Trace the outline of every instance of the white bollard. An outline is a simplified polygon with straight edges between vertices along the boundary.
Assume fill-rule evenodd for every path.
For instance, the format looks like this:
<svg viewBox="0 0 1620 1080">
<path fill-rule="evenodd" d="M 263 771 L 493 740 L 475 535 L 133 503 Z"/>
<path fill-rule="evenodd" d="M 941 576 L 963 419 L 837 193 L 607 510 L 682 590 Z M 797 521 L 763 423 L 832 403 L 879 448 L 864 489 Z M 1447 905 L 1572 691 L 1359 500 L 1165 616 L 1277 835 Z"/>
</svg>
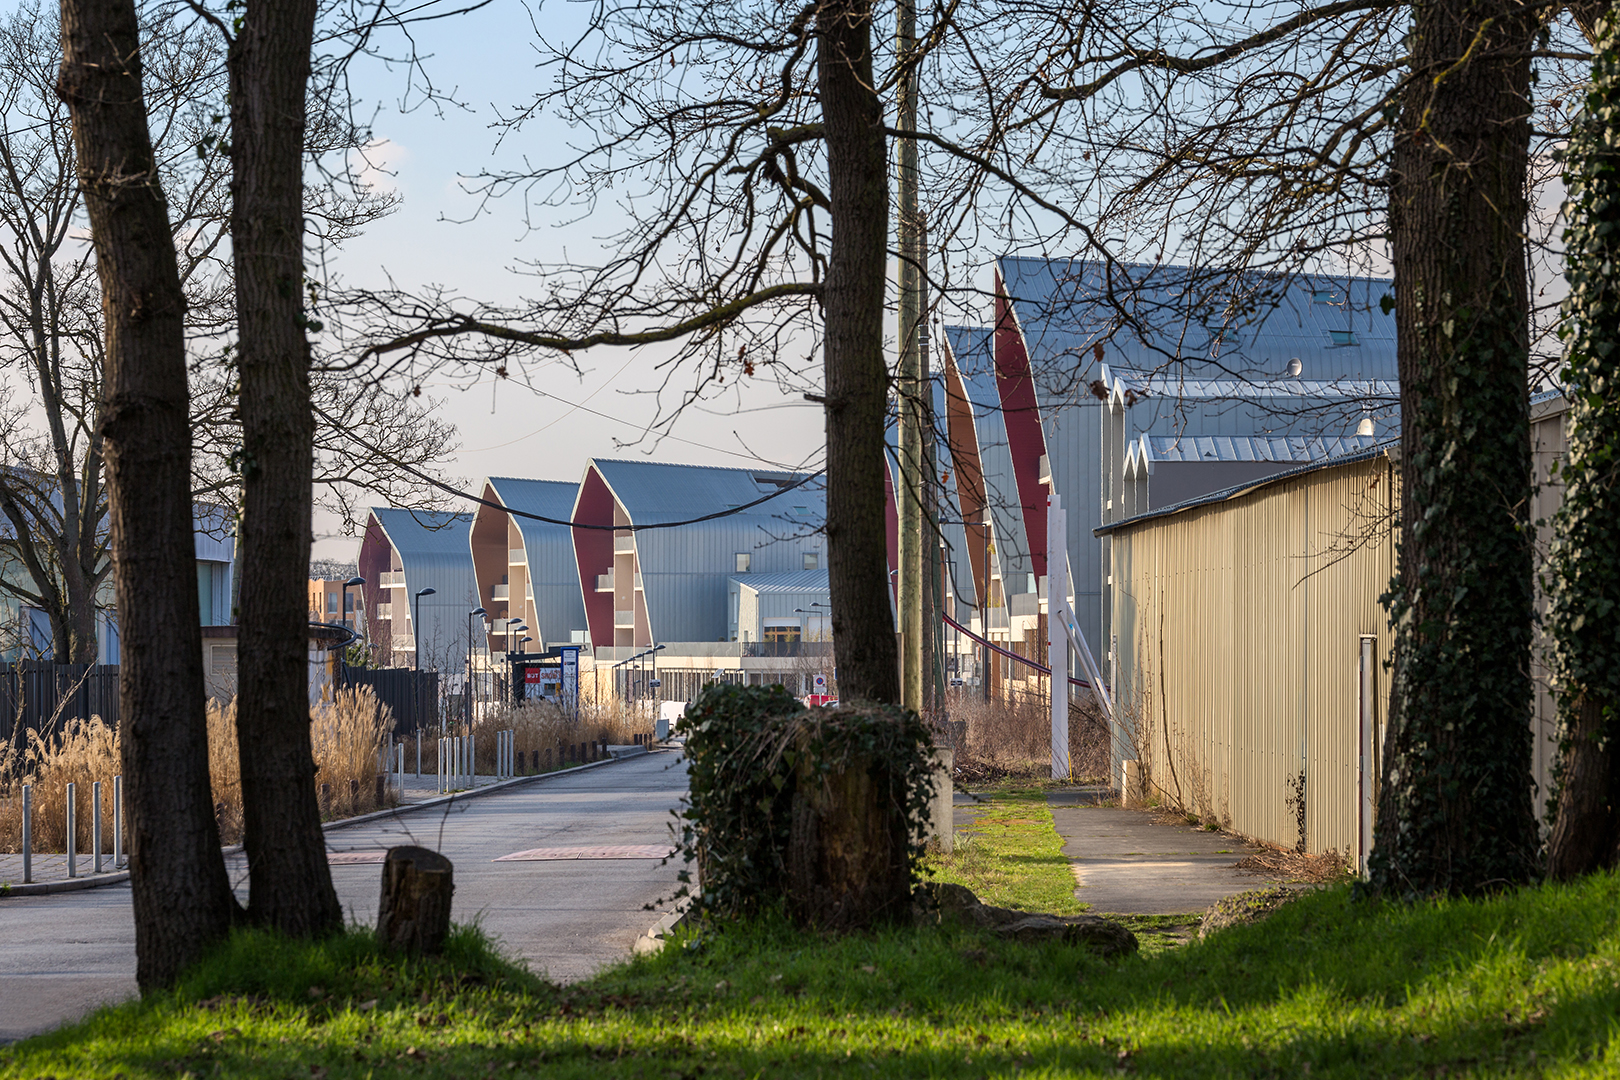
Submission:
<svg viewBox="0 0 1620 1080">
<path fill-rule="evenodd" d="M 71 782 L 66 785 L 66 841 L 67 875 L 70 879 L 77 877 L 76 868 L 76 784 Z"/>
<path fill-rule="evenodd" d="M 399 801 L 403 802 L 404 796 L 405 758 L 403 741 L 397 744 L 396 756 L 397 762 L 397 792 Z"/>
<path fill-rule="evenodd" d="M 113 871 L 121 870 L 123 859 L 123 847 L 121 801 L 121 774 L 113 778 Z"/>
<path fill-rule="evenodd" d="M 445 765 L 445 758 L 446 744 L 442 735 L 437 741 L 437 767 L 438 789 L 439 794 L 444 794 L 446 790 Z"/>
<path fill-rule="evenodd" d="M 31 815 L 32 811 L 32 785 L 22 785 L 22 838 L 23 884 L 32 883 L 31 865 L 32 845 Z"/>
<path fill-rule="evenodd" d="M 102 785 L 100 781 L 94 781 L 92 791 L 92 846 L 93 872 L 99 875 L 102 871 Z"/>
</svg>

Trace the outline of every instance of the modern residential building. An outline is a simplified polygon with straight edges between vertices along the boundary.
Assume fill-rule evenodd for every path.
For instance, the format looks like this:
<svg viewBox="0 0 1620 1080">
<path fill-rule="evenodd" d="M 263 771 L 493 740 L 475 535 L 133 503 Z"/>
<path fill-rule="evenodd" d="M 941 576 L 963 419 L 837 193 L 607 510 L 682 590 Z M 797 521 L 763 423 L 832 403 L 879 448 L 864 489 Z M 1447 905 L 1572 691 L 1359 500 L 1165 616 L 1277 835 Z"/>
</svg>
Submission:
<svg viewBox="0 0 1620 1080">
<path fill-rule="evenodd" d="M 468 613 L 478 606 L 478 589 L 468 546 L 472 515 L 375 508 L 368 513 L 358 560 L 359 577 L 364 578 L 364 629 L 376 664 L 383 666 L 418 666 L 452 674 L 464 672 L 470 647 Z M 413 620 L 419 614 L 421 626 Z"/>
<path fill-rule="evenodd" d="M 728 610 L 729 580 L 751 574 L 778 574 L 825 570 L 825 496 L 821 478 L 812 474 L 592 458 L 585 471 L 572 514 L 573 547 L 591 645 L 598 661 L 616 662 L 658 643 L 728 642 L 733 632 Z"/>
<path fill-rule="evenodd" d="M 1000 415 L 1011 460 L 1012 485 L 1001 497 L 1019 510 L 1031 581 L 1006 580 L 1011 611 L 1037 608 L 1036 595 L 1046 574 L 1046 478 L 1067 509 L 1070 577 L 1079 625 L 1101 659 L 1104 654 L 1106 545 L 1093 531 L 1111 518 L 1110 500 L 1123 500 L 1127 451 L 1142 435 L 1340 438 L 1394 432 L 1398 402 L 1394 322 L 1378 303 L 1392 287 L 1388 280 L 1349 276 L 1293 276 L 1010 256 L 997 261 L 995 319 L 991 342 Z M 952 330 L 953 351 L 971 354 L 966 335 Z"/>
<path fill-rule="evenodd" d="M 825 568 L 785 573 L 737 575 L 729 579 L 730 639 L 744 644 L 743 655 L 774 656 L 809 655 L 813 653 L 831 654 L 832 629 L 828 574 Z"/>
<path fill-rule="evenodd" d="M 585 611 L 569 522 L 580 486 L 575 482 L 493 477 L 485 479 L 480 492 L 484 503 L 475 509 L 469 538 L 471 557 L 477 583 L 477 602 L 467 608 L 484 607 L 488 617 L 488 632 L 477 641 L 479 650 L 517 651 L 522 637 L 534 638 L 525 652 L 546 652 L 560 644 L 583 643 L 586 628 Z M 528 628 L 520 633 L 507 628 L 520 622 Z"/>
<path fill-rule="evenodd" d="M 328 579 L 312 578 L 308 580 L 309 602 L 309 619 L 313 622 L 345 625 L 356 632 L 360 631 L 364 606 L 362 588 L 355 586 L 344 590 L 346 579 Z"/>
</svg>

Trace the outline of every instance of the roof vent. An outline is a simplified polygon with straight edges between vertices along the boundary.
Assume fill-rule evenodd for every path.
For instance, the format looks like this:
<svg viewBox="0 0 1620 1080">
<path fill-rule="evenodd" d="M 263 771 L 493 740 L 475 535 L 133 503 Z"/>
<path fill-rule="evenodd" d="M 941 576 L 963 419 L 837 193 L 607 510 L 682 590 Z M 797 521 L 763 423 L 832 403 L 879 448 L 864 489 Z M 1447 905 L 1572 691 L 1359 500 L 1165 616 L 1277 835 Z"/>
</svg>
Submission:
<svg viewBox="0 0 1620 1080">
<path fill-rule="evenodd" d="M 1374 421 L 1369 417 L 1364 417 L 1359 423 L 1356 430 L 1357 437 L 1372 437 L 1375 433 L 1375 428 Z"/>
<path fill-rule="evenodd" d="M 1303 367 L 1300 359 L 1296 357 L 1289 360 L 1286 372 L 1287 377 L 1294 378 L 1299 378 L 1302 374 Z"/>
</svg>

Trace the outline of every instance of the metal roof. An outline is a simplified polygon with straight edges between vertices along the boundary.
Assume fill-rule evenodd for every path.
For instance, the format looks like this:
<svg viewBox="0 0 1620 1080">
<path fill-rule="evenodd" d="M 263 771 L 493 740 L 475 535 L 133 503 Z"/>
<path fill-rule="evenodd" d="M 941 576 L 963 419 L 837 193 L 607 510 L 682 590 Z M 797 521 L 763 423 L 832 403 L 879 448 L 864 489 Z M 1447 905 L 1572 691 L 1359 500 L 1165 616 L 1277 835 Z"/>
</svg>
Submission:
<svg viewBox="0 0 1620 1080">
<path fill-rule="evenodd" d="M 637 527 L 679 521 L 747 504 L 768 495 L 783 494 L 745 512 L 741 516 L 803 516 L 819 525 L 824 513 L 824 492 L 815 479 L 788 492 L 784 489 L 805 478 L 806 474 L 766 469 L 750 469 L 674 464 L 660 462 L 593 458 L 591 462 Z M 804 515 L 795 515 L 795 506 L 805 507 Z"/>
<path fill-rule="evenodd" d="M 1122 528 L 1199 507 L 1232 499 L 1272 484 L 1281 482 L 1322 469 L 1367 460 L 1388 454 L 1391 449 L 1399 445 L 1399 438 L 1395 437 L 1378 441 L 1366 449 L 1341 456 L 1325 459 L 1203 495 L 1145 513 L 1102 525 L 1092 530 L 1099 538 Z"/>
<path fill-rule="evenodd" d="M 370 512 L 377 520 L 401 558 L 446 556 L 468 560 L 468 538 L 473 515 L 466 513 L 431 512 L 372 507 Z"/>
<path fill-rule="evenodd" d="M 746 574 L 733 576 L 730 580 L 761 595 L 771 594 L 823 592 L 829 590 L 829 575 L 827 569 L 806 571 L 765 574 Z"/>
<path fill-rule="evenodd" d="M 1095 345 L 1104 344 L 1109 361 L 1144 370 L 1160 369 L 1172 361 L 1193 376 L 1267 379 L 1288 373 L 1290 361 L 1298 360 L 1303 378 L 1333 381 L 1341 379 L 1396 380 L 1394 315 L 1383 312 L 1380 301 L 1394 290 L 1390 279 L 1328 274 L 1288 275 L 1270 272 L 1008 256 L 997 261 L 1007 295 L 1012 299 L 1036 371 L 1056 361 L 1071 369 L 1086 362 Z"/>
<path fill-rule="evenodd" d="M 1358 452 L 1378 444 L 1381 440 L 1374 436 L 1360 436 L 1313 438 L 1300 436 L 1237 436 L 1145 435 L 1138 442 L 1147 460 L 1159 462 L 1230 461 L 1279 462 L 1314 462 Z"/>
<path fill-rule="evenodd" d="M 370 514 L 397 555 L 405 578 L 403 586 L 385 591 L 373 580 L 366 584 L 367 611 L 369 618 L 376 598 L 386 598 L 406 608 L 389 624 L 392 634 L 402 634 L 408 612 L 419 612 L 422 626 L 416 628 L 420 667 L 448 672 L 463 672 L 468 648 L 468 612 L 478 605 L 476 580 L 470 553 L 471 514 L 416 511 L 371 507 Z M 425 588 L 434 588 L 435 594 L 418 599 L 416 593 Z M 366 565 L 366 543 L 362 542 L 360 565 Z"/>
<path fill-rule="evenodd" d="M 571 632 L 587 626 L 570 526 L 513 515 L 509 516 L 522 536 L 528 581 L 527 586 L 535 601 L 537 639 L 543 644 L 571 641 Z M 505 508 L 535 514 L 562 522 L 570 521 L 578 492 L 578 482 L 509 477 L 488 477 L 486 481 Z"/>
<path fill-rule="evenodd" d="M 1363 379 L 1309 380 L 1282 376 L 1263 381 L 1226 378 L 1194 378 L 1175 373 L 1161 374 L 1119 368 L 1105 364 L 1103 379 L 1111 389 L 1127 390 L 1141 397 L 1173 398 L 1178 400 L 1245 401 L 1349 397 L 1361 399 L 1374 398 L 1399 398 L 1399 382 L 1383 379 Z"/>
</svg>

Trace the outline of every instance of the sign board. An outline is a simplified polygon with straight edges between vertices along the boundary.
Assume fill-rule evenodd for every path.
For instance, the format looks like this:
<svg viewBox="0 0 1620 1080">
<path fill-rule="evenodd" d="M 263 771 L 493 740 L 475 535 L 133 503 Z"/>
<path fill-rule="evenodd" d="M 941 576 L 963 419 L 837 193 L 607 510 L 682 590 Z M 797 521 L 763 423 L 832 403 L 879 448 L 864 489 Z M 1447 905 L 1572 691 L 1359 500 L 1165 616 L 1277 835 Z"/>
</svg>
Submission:
<svg viewBox="0 0 1620 1080">
<path fill-rule="evenodd" d="M 816 674 L 813 678 L 814 693 L 820 695 L 826 693 L 827 680 L 825 674 Z"/>
<path fill-rule="evenodd" d="M 662 686 L 661 680 L 655 678 L 648 681 L 648 687 L 655 688 Z"/>
<path fill-rule="evenodd" d="M 561 679 L 560 696 L 563 707 L 571 714 L 577 717 L 579 704 L 579 660 L 581 648 L 577 645 L 561 646 Z"/>
</svg>

